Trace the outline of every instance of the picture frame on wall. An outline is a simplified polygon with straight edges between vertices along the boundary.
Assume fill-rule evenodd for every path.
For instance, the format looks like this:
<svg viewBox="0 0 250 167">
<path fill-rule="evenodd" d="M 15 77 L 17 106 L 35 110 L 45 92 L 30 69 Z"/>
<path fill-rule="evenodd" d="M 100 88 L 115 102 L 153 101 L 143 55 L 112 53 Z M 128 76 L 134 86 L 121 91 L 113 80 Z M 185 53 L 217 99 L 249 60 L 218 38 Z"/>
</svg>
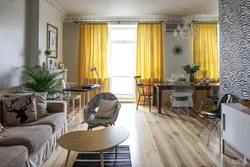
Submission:
<svg viewBox="0 0 250 167">
<path fill-rule="evenodd" d="M 48 23 L 47 24 L 47 41 L 46 39 L 47 43 L 47 49 L 48 47 L 51 51 L 50 59 L 51 58 L 57 58 L 58 54 L 58 29 L 54 26 Z"/>
</svg>

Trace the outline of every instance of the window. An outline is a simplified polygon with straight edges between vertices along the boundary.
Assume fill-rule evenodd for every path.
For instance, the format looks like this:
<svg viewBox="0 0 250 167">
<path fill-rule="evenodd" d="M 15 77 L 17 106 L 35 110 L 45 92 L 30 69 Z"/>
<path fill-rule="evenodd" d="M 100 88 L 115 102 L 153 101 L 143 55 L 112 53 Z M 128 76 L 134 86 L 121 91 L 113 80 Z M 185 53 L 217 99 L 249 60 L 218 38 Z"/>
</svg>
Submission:
<svg viewBox="0 0 250 167">
<path fill-rule="evenodd" d="M 135 66 L 136 44 L 136 34 L 137 26 L 135 25 L 109 25 L 109 63 L 110 85 L 110 91 L 120 98 L 131 98 L 131 99 L 135 97 L 135 86 L 134 82 L 135 82 L 133 77 L 135 74 Z"/>
</svg>

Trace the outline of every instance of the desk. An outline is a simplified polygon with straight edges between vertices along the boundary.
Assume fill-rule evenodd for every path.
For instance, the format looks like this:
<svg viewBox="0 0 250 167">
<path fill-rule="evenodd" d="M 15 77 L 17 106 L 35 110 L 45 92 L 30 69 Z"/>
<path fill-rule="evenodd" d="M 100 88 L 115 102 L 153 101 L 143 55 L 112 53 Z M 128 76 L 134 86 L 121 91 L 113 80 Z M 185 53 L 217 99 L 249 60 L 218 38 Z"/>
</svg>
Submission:
<svg viewBox="0 0 250 167">
<path fill-rule="evenodd" d="M 165 90 L 171 90 L 173 86 L 173 84 L 169 83 L 152 83 L 153 87 L 153 95 L 154 93 L 153 100 L 153 104 L 155 107 L 156 105 L 158 109 L 158 113 L 161 113 L 162 102 L 161 98 L 162 100 L 162 91 Z M 195 90 L 211 90 L 213 88 L 217 90 L 219 89 L 219 83 L 212 83 L 208 85 L 203 85 L 195 84 L 194 86 Z"/>
<path fill-rule="evenodd" d="M 89 92 L 97 89 L 101 88 L 103 92 L 103 87 L 104 89 L 105 85 L 98 85 L 98 87 L 91 88 L 89 89 L 83 88 L 80 86 L 72 87 L 64 89 L 63 90 L 63 91 L 78 92 L 83 93 L 87 93 L 87 101 L 89 101 Z M 83 100 L 85 103 L 85 98 L 83 95 Z M 84 116 L 83 118 L 83 123 L 84 121 Z"/>
</svg>

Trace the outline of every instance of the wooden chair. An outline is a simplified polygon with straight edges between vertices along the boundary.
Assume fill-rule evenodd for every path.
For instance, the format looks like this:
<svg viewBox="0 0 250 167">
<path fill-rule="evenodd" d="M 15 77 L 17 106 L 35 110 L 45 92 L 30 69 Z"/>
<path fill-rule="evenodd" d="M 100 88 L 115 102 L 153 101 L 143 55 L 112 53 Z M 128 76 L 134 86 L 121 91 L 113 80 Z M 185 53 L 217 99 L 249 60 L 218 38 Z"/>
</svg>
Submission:
<svg viewBox="0 0 250 167">
<path fill-rule="evenodd" d="M 73 92 L 67 91 L 65 91 L 63 97 L 63 99 L 67 102 L 67 106 L 69 109 L 69 104 L 71 99 L 72 101 L 72 110 L 73 114 L 72 114 L 74 117 L 75 113 L 75 100 L 79 100 L 79 112 L 81 112 L 81 95 L 78 94 Z M 70 87 L 70 84 L 66 81 L 63 79 L 60 80 L 60 85 L 61 89 L 65 89 Z"/>
<path fill-rule="evenodd" d="M 137 106 L 136 108 L 138 111 L 138 107 L 141 100 L 141 97 L 144 97 L 143 102 L 144 106 L 145 105 L 147 101 L 149 105 L 149 110 L 151 113 L 151 98 L 153 95 L 153 93 L 151 93 L 151 89 L 152 85 L 144 85 L 141 81 L 141 76 L 134 76 L 136 82 L 136 86 L 138 91 L 139 98 L 138 96 Z M 149 87 L 150 90 L 149 93 L 146 93 L 145 89 L 143 88 L 148 87 Z"/>
</svg>

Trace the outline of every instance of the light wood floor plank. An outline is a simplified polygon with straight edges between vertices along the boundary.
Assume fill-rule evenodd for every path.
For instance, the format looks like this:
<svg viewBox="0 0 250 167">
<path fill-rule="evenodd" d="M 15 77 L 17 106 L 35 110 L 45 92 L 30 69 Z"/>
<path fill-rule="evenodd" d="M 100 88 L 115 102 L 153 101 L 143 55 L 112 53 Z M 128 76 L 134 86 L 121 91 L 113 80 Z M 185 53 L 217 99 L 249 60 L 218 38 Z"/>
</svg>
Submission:
<svg viewBox="0 0 250 167">
<path fill-rule="evenodd" d="M 204 120 L 199 117 L 195 111 L 191 111 L 189 118 L 186 113 L 182 111 L 178 117 L 177 113 L 175 108 L 170 113 L 168 105 L 163 107 L 164 114 L 158 114 L 156 108 L 152 108 L 152 112 L 149 112 L 148 107 L 139 106 L 139 110 L 135 110 L 136 105 L 127 103 L 122 105 L 118 119 L 115 126 L 125 126 L 130 132 L 130 136 L 123 144 L 130 146 L 131 154 L 131 159 L 133 167 L 214 167 L 218 166 L 225 167 L 237 167 L 244 166 L 241 164 L 236 164 L 230 157 L 220 154 L 220 144 L 219 135 L 213 135 L 211 138 L 210 146 L 206 146 L 208 131 L 204 130 L 201 136 L 197 136 L 198 133 Z M 67 151 L 59 146 L 58 146 L 52 155 L 50 159 L 47 160 L 43 167 L 63 167 L 67 156 Z M 68 125 L 69 131 L 82 130 L 87 130 L 87 123 L 81 123 L 81 113 L 77 112 L 73 118 L 69 112 Z M 225 151 L 231 155 L 243 159 L 242 155 L 229 146 L 227 146 Z M 72 152 L 67 166 L 71 167 L 78 154 L 77 152 Z M 93 130 L 101 129 L 100 127 Z"/>
</svg>

